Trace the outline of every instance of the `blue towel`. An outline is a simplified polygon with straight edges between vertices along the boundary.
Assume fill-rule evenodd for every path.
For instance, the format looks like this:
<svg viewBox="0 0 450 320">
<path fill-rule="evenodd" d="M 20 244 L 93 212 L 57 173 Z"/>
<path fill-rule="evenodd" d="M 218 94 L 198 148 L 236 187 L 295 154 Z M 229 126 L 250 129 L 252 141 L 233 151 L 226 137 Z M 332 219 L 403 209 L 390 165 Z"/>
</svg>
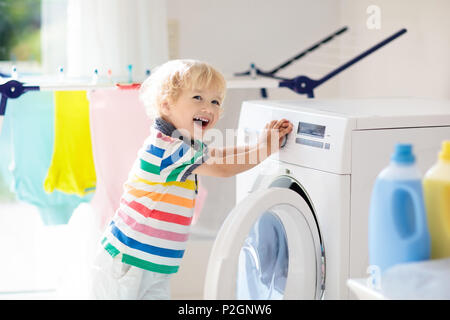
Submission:
<svg viewBox="0 0 450 320">
<path fill-rule="evenodd" d="M 10 187 L 13 180 L 12 173 L 8 167 L 12 160 L 12 150 L 10 128 L 9 121 L 2 121 L 3 126 L 0 129 L 0 177 L 1 191 L 6 191 Z M 1 194 L 1 200 L 5 199 L 10 200 L 10 195 Z M 3 116 L 0 116 L 1 120 L 5 120 Z"/>
</svg>

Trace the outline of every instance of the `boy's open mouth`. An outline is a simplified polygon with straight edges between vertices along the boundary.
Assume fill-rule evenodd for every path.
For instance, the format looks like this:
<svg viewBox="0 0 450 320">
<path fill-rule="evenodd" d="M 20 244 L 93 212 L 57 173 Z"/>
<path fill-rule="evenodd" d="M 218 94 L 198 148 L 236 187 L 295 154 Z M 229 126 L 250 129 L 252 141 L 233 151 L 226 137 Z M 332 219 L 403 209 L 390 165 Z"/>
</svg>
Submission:
<svg viewBox="0 0 450 320">
<path fill-rule="evenodd" d="M 208 118 L 199 116 L 197 116 L 193 118 L 194 123 L 197 125 L 202 127 L 202 129 L 206 128 L 208 125 L 210 121 Z"/>
</svg>

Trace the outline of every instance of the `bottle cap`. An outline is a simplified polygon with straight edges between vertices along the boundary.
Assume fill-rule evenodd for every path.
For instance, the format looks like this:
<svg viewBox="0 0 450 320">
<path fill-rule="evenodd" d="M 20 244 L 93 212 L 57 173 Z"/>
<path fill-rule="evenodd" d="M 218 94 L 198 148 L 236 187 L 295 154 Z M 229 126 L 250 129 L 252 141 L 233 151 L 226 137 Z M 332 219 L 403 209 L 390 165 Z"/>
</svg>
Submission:
<svg viewBox="0 0 450 320">
<path fill-rule="evenodd" d="M 391 160 L 397 163 L 402 164 L 412 164 L 415 162 L 415 158 L 412 152 L 412 145 L 410 144 L 396 144 L 394 152 L 391 157 Z"/>
<path fill-rule="evenodd" d="M 439 153 L 439 159 L 448 162 L 450 162 L 450 140 L 447 140 L 442 142 L 442 148 L 440 152 Z"/>
</svg>

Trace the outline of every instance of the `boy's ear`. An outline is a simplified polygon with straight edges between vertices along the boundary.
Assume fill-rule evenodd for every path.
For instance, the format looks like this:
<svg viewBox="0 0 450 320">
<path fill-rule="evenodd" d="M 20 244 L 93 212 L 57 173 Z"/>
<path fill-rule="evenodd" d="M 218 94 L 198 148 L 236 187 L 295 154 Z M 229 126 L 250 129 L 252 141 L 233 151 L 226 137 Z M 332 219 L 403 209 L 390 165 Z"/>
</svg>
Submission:
<svg viewBox="0 0 450 320">
<path fill-rule="evenodd" d="M 170 115 L 170 106 L 168 101 L 167 100 L 163 100 L 165 101 L 162 101 L 161 106 L 161 110 L 160 110 L 163 115 L 168 116 Z"/>
</svg>

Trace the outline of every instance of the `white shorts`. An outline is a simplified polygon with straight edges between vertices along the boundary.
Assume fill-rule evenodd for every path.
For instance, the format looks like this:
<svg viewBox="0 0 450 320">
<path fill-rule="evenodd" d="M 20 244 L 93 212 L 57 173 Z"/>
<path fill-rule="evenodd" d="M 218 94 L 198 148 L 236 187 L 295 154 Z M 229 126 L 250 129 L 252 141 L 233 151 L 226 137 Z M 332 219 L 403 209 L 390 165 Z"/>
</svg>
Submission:
<svg viewBox="0 0 450 320">
<path fill-rule="evenodd" d="M 100 248 L 93 265 L 91 275 L 90 299 L 127 300 L 165 300 L 170 299 L 170 275 L 145 270 L 128 264 L 122 263 L 120 254 L 114 257 L 108 254 L 104 248 Z"/>
</svg>

